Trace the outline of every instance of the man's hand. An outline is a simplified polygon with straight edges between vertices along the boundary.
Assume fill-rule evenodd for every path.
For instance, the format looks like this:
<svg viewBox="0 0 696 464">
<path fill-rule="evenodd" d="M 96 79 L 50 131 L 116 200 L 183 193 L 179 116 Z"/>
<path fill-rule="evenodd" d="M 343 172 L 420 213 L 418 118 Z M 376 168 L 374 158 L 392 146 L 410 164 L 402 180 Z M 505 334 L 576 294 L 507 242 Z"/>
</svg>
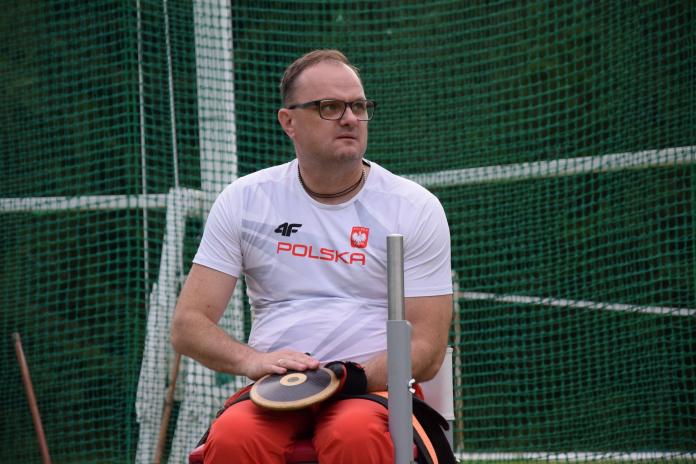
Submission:
<svg viewBox="0 0 696 464">
<path fill-rule="evenodd" d="M 318 369 L 320 365 L 319 361 L 307 354 L 289 350 L 282 350 L 266 353 L 255 351 L 252 351 L 245 364 L 244 375 L 253 380 L 257 380 L 268 374 L 283 374 L 290 370 L 301 371 Z"/>
<path fill-rule="evenodd" d="M 325 367 L 333 371 L 341 383 L 338 390 L 339 393 L 343 393 L 357 395 L 365 394 L 367 391 L 367 379 L 365 371 L 361 365 L 353 362 L 348 362 L 334 361 L 325 365 Z"/>
</svg>

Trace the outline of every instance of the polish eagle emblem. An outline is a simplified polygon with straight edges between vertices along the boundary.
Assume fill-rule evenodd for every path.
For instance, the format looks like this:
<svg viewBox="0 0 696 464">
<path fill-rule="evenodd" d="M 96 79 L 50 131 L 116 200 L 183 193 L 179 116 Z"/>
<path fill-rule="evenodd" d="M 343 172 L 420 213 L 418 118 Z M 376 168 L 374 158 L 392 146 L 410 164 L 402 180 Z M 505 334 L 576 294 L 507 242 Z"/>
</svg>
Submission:
<svg viewBox="0 0 696 464">
<path fill-rule="evenodd" d="M 366 248 L 368 243 L 369 233 L 369 228 L 360 226 L 353 226 L 350 237 L 351 246 L 355 248 Z"/>
</svg>

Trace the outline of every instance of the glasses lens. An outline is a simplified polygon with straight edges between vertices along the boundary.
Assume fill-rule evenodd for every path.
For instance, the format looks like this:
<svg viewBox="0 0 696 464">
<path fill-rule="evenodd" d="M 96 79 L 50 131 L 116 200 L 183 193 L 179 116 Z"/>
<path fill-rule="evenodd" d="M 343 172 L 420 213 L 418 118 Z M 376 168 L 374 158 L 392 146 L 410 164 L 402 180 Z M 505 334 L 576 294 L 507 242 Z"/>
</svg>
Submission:
<svg viewBox="0 0 696 464">
<path fill-rule="evenodd" d="M 332 120 L 336 120 L 341 118 L 345 109 L 345 103 L 341 101 L 335 100 L 322 100 L 319 105 L 320 116 L 325 119 Z"/>
<path fill-rule="evenodd" d="M 319 109 L 320 115 L 323 119 L 332 120 L 337 120 L 341 119 L 345 112 L 346 106 L 345 102 L 338 100 L 322 100 L 319 104 Z M 375 103 L 370 100 L 357 100 L 350 103 L 351 110 L 358 120 L 366 121 L 371 119 L 374 113 Z"/>
<path fill-rule="evenodd" d="M 359 120 L 370 120 L 373 115 L 375 106 L 373 101 L 367 100 L 358 100 L 351 103 L 351 110 L 356 116 Z"/>
</svg>

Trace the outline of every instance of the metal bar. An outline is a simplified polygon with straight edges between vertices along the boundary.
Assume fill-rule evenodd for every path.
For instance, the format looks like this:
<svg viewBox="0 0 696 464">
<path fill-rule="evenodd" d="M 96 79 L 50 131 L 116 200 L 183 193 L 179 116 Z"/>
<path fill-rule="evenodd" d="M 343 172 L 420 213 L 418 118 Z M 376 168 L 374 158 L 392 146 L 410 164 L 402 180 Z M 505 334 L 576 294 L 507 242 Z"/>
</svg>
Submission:
<svg viewBox="0 0 696 464">
<path fill-rule="evenodd" d="M 411 327 L 409 322 L 405 320 L 404 293 L 403 235 L 394 234 L 387 236 L 388 313 L 390 318 L 387 322 L 388 378 L 388 395 L 389 429 L 394 447 L 394 464 L 404 464 L 411 463 L 413 458 L 412 396 L 410 383 L 412 378 L 411 355 Z"/>
<path fill-rule="evenodd" d="M 633 462 L 642 461 L 680 460 L 679 462 L 696 460 L 696 453 L 685 451 L 605 451 L 601 452 L 585 451 L 570 451 L 563 453 L 548 451 L 540 451 L 538 452 L 502 452 L 478 453 L 474 452 L 460 453 L 455 453 L 455 457 L 463 462 L 490 461 L 502 462 L 507 461 L 515 462 L 526 461 L 561 462 L 565 463 L 595 461 L 612 462 L 629 461 Z"/>
<path fill-rule="evenodd" d="M 178 166 L 178 143 L 176 121 L 176 108 L 174 92 L 175 92 L 174 85 L 172 55 L 168 9 L 168 0 L 163 0 L 162 4 L 163 6 L 164 25 L 167 65 L 168 88 L 169 96 L 172 152 L 172 156 L 174 180 L 174 186 L 178 189 L 180 185 Z"/>
<path fill-rule="evenodd" d="M 404 276 L 403 235 L 395 234 L 391 234 L 387 236 L 387 267 L 388 289 L 388 300 L 389 320 L 402 320 L 405 318 L 404 309 Z"/>
<path fill-rule="evenodd" d="M 143 59 L 142 14 L 140 0 L 136 0 L 137 22 L 137 45 L 138 67 L 138 104 L 140 139 L 141 181 L 141 195 L 148 195 L 147 182 L 147 159 L 146 136 L 145 110 Z M 150 270 L 149 261 L 150 256 L 149 247 L 149 231 L 148 210 L 147 206 L 142 208 L 143 228 L 143 285 L 144 295 L 149 291 L 148 283 Z"/>
<path fill-rule="evenodd" d="M 409 383 L 411 378 L 411 364 L 410 353 L 411 327 L 408 321 L 404 320 L 396 321 L 391 320 L 387 322 L 388 355 L 388 395 L 389 429 L 394 446 L 394 452 L 395 464 L 411 463 L 413 456 L 412 401 L 412 396 Z"/>
<path fill-rule="evenodd" d="M 553 178 L 602 172 L 613 172 L 631 169 L 641 169 L 659 167 L 669 167 L 692 164 L 696 161 L 696 146 L 683 146 L 654 150 L 609 154 L 545 161 L 486 166 L 473 168 L 448 170 L 429 173 L 413 174 L 407 174 L 403 176 L 429 188 L 446 187 L 507 181 L 513 181 L 543 178 Z"/>
<path fill-rule="evenodd" d="M 696 313 L 696 309 L 690 308 L 669 307 L 659 306 L 647 306 L 628 304 L 614 303 L 583 300 L 576 300 L 548 297 L 538 297 L 523 295 L 515 295 L 477 292 L 457 292 L 455 298 L 459 299 L 474 300 L 481 300 L 519 304 L 524 304 L 554 307 L 595 310 L 618 311 L 636 313 L 657 314 L 661 315 L 693 317 Z"/>
<path fill-rule="evenodd" d="M 158 437 L 155 456 L 153 460 L 154 464 L 160 464 L 164 452 L 169 424 L 174 403 L 174 395 L 181 362 L 181 354 L 176 353 L 174 362 L 173 362 L 171 374 L 163 409 L 163 414 Z"/>
<path fill-rule="evenodd" d="M 21 374 L 35 429 L 42 459 L 42 464 L 51 464 L 51 460 L 46 440 L 38 407 L 34 391 L 28 366 L 23 350 L 20 334 L 15 332 L 12 336 L 13 337 L 16 354 L 20 368 Z"/>
<path fill-rule="evenodd" d="M 68 197 L 35 197 L 13 198 L 0 198 L 0 213 L 75 211 L 117 210 L 143 208 L 156 209 L 163 209 L 167 207 L 172 196 L 180 198 L 181 202 L 192 205 L 201 210 L 209 210 L 215 198 L 215 193 L 185 188 L 172 189 L 166 194 L 128 195 L 103 195 Z"/>
</svg>

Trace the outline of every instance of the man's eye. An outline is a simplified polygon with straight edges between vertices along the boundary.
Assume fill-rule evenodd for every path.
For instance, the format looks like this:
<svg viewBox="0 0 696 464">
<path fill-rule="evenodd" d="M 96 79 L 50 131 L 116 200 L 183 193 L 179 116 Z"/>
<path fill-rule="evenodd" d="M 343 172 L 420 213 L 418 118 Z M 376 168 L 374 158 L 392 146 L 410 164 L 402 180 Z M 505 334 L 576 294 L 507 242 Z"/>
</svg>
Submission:
<svg viewBox="0 0 696 464">
<path fill-rule="evenodd" d="M 334 112 L 338 111 L 339 107 L 338 103 L 334 102 L 324 102 L 322 105 L 322 110 L 329 112 Z"/>
<path fill-rule="evenodd" d="M 366 110 L 366 106 L 365 102 L 361 101 L 357 101 L 352 103 L 351 107 L 354 112 L 359 113 L 364 113 Z"/>
</svg>

